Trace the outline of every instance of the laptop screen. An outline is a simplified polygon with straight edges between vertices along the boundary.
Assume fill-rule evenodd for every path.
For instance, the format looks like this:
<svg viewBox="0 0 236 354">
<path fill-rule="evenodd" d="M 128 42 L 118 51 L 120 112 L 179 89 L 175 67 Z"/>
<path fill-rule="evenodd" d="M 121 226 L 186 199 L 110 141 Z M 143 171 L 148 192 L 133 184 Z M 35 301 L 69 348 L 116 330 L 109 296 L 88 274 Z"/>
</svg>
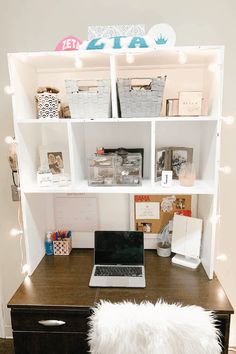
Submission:
<svg viewBox="0 0 236 354">
<path fill-rule="evenodd" d="M 119 264 L 124 265 L 144 265 L 144 241 L 143 232 L 129 231 L 95 231 L 95 264 L 102 264 L 106 265 L 108 264 L 115 265 Z"/>
</svg>

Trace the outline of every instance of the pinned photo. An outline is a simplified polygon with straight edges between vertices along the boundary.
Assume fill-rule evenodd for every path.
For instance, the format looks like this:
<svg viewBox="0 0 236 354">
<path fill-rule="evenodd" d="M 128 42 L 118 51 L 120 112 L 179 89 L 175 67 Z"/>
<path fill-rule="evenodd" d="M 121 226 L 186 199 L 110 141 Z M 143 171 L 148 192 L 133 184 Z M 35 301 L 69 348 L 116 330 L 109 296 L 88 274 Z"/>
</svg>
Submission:
<svg viewBox="0 0 236 354">
<path fill-rule="evenodd" d="M 180 209 L 181 210 L 185 209 L 185 199 L 183 198 L 176 198 L 176 203 L 175 201 L 176 209 Z"/>
</svg>

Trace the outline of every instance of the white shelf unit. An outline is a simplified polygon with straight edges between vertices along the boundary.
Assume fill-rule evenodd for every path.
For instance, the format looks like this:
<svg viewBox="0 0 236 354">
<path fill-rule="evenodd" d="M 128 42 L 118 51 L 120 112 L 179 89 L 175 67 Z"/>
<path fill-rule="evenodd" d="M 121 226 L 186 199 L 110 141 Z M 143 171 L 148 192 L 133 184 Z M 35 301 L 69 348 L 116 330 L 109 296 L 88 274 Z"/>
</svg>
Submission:
<svg viewBox="0 0 236 354">
<path fill-rule="evenodd" d="M 204 218 L 204 228 L 202 242 L 201 259 L 209 278 L 213 277 L 214 265 L 215 223 L 211 222 L 216 219 L 217 209 L 218 177 L 223 76 L 223 47 L 185 47 L 163 48 L 156 50 L 129 50 L 129 54 L 134 54 L 134 63 L 128 65 L 125 52 L 116 50 L 104 53 L 97 51 L 23 53 L 9 54 L 9 66 L 11 86 L 14 92 L 12 96 L 15 134 L 18 145 L 19 170 L 21 183 L 22 205 L 27 262 L 32 273 L 44 255 L 44 241 L 45 231 L 56 228 L 55 212 L 55 200 L 59 194 L 68 198 L 86 194 L 97 196 L 99 205 L 99 229 L 128 229 L 134 227 L 130 218 L 130 196 L 137 194 L 194 195 L 194 216 Z M 134 77 L 154 77 L 160 75 L 168 75 L 164 95 L 164 101 L 168 98 L 178 98 L 178 91 L 202 91 L 209 107 L 208 116 L 190 117 L 165 117 L 163 109 L 160 117 L 126 118 L 118 118 L 118 95 L 116 82 L 117 78 Z M 60 89 L 60 97 L 63 102 L 67 101 L 64 79 L 92 80 L 105 78 L 111 80 L 112 118 L 96 119 L 92 117 L 81 119 L 36 119 L 35 93 L 39 86 L 53 86 Z M 144 178 L 141 186 L 93 187 L 87 185 L 87 157 L 95 151 L 97 146 L 108 148 L 144 148 Z M 164 146 L 182 146 L 194 148 L 193 158 L 197 173 L 197 180 L 193 187 L 181 187 L 178 181 L 174 181 L 171 188 L 162 188 L 159 182 L 155 182 L 155 149 Z M 36 181 L 36 173 L 39 166 L 39 146 L 57 146 L 63 150 L 65 169 L 70 175 L 71 183 L 65 187 L 57 187 L 39 188 Z M 92 233 L 83 233 L 78 231 L 73 234 L 73 247 L 93 247 Z M 145 248 L 156 248 L 156 235 L 145 235 Z M 185 64 L 179 64 L 179 56 L 183 51 L 188 59 Z M 79 69 L 75 66 L 78 56 L 83 61 L 83 67 Z"/>
</svg>

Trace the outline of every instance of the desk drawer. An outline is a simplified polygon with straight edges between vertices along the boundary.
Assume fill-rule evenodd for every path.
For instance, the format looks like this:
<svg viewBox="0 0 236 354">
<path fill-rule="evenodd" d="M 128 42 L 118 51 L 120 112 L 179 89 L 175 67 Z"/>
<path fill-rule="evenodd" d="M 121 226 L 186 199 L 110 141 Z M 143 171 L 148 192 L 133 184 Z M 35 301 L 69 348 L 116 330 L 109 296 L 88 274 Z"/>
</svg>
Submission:
<svg viewBox="0 0 236 354">
<path fill-rule="evenodd" d="M 12 322 L 12 326 L 13 330 L 18 331 L 28 331 L 61 332 L 87 332 L 88 328 L 87 322 L 90 314 L 89 309 L 85 310 L 74 309 L 70 310 L 64 309 L 66 310 L 39 309 L 41 310 L 29 309 L 12 309 L 11 314 Z"/>
<path fill-rule="evenodd" d="M 89 348 L 86 335 L 82 333 L 67 332 L 63 333 L 43 332 L 21 332 L 13 331 L 15 354 L 85 354 L 89 353 Z"/>
</svg>

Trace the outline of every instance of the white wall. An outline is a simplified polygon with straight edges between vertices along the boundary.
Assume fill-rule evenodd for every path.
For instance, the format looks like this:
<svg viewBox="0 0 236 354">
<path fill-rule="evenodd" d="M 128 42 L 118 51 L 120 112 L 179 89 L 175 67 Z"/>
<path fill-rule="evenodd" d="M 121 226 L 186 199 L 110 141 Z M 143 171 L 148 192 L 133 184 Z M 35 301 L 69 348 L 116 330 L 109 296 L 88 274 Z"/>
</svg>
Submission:
<svg viewBox="0 0 236 354">
<path fill-rule="evenodd" d="M 121 0 L 117 1 L 111 0 L 88 1 L 70 0 L 40 0 L 11 0 L 5 1 L 1 0 L 0 25 L 0 43 L 1 47 L 0 60 L 0 156 L 1 166 L 0 170 L 1 192 L 0 204 L 1 216 L 0 224 L 1 246 L 1 263 L 5 265 L 0 268 L 3 280 L 5 306 L 10 297 L 18 286 L 22 278 L 20 271 L 20 255 L 19 240 L 10 238 L 8 234 L 10 228 L 17 224 L 17 203 L 11 202 L 10 185 L 10 172 L 7 161 L 7 148 L 4 143 L 4 136 L 13 134 L 10 98 L 4 95 L 2 89 L 8 82 L 8 76 L 6 56 L 6 52 L 51 50 L 62 37 L 72 34 L 87 39 L 87 25 L 92 24 L 117 24 L 144 23 L 147 29 L 153 24 L 165 22 L 171 24 L 176 30 L 178 45 L 195 45 L 222 44 L 226 46 L 225 61 L 224 103 L 223 108 L 224 114 L 236 114 L 235 95 L 236 70 L 235 65 L 236 61 L 235 24 L 236 0 L 197 0 L 180 0 L 176 1 L 170 0 L 159 1 L 155 0 L 137 0 L 133 1 Z M 236 141 L 235 137 L 236 129 L 236 123 L 233 127 L 223 127 L 222 164 L 230 164 L 232 168 L 232 175 L 221 178 L 221 224 L 219 230 L 217 248 L 217 254 L 225 253 L 228 257 L 227 262 L 217 261 L 216 267 L 217 274 L 232 303 L 236 309 L 236 278 L 234 272 L 236 265 L 236 257 L 234 257 L 236 246 L 236 237 L 234 237 L 234 212 L 233 205 L 236 195 L 236 189 L 232 187 L 236 176 Z M 236 345 L 236 318 L 232 317 L 231 344 Z M 8 312 L 5 307 L 5 326 L 11 326 Z"/>
</svg>

